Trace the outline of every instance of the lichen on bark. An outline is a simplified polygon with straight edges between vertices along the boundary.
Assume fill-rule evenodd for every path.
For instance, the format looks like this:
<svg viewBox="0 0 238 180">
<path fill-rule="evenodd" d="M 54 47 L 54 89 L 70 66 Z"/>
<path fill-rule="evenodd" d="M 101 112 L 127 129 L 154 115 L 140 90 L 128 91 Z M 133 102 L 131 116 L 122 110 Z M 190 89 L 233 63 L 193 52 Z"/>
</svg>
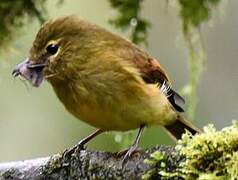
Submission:
<svg viewBox="0 0 238 180">
<path fill-rule="evenodd" d="M 179 140 L 175 148 L 177 153 L 173 157 L 173 161 L 178 157 L 184 157 L 177 165 L 172 171 L 167 168 L 169 159 L 168 155 L 160 152 L 154 152 L 146 162 L 154 166 L 153 168 L 144 175 L 144 179 L 152 179 L 156 176 L 166 179 L 170 178 L 193 179 L 229 179 L 234 180 L 238 178 L 238 124 L 235 120 L 232 126 L 226 127 L 217 132 L 213 125 L 209 125 L 204 128 L 204 132 L 200 134 L 193 136 L 188 132 L 184 134 L 181 140 Z"/>
</svg>

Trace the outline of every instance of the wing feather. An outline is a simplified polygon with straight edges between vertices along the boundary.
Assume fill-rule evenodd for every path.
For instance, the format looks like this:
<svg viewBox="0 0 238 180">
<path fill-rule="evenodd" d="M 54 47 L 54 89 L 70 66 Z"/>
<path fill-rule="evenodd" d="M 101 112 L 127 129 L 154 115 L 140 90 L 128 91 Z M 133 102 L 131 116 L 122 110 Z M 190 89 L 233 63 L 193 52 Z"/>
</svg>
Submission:
<svg viewBox="0 0 238 180">
<path fill-rule="evenodd" d="M 165 71 L 160 64 L 159 61 L 154 58 L 151 57 L 146 53 L 142 50 L 132 44 L 128 43 L 130 44 L 124 45 L 123 49 L 125 50 L 123 54 L 125 55 L 126 54 L 128 60 L 130 61 L 132 60 L 135 65 L 139 70 L 141 76 L 146 83 L 151 84 L 158 84 L 160 88 L 163 88 L 162 92 L 163 91 L 172 105 L 177 111 L 182 112 L 184 111 L 180 105 L 185 103 L 183 102 L 185 102 L 183 98 L 171 88 L 171 82 L 168 76 Z"/>
</svg>

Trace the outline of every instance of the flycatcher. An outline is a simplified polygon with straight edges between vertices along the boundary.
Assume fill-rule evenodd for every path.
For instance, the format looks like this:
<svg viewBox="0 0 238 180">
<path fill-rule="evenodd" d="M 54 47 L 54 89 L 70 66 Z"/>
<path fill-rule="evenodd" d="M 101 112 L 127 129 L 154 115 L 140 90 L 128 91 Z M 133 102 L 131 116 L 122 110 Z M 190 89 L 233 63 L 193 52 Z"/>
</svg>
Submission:
<svg viewBox="0 0 238 180">
<path fill-rule="evenodd" d="M 183 110 L 180 105 L 184 103 L 183 98 L 171 88 L 171 83 L 166 72 L 161 66 L 157 60 L 129 41 L 98 26 L 76 16 L 65 16 L 47 22 L 42 26 L 37 34 L 29 53 L 29 57 L 17 66 L 13 73 L 14 77 L 20 75 L 36 87 L 40 86 L 45 78 L 52 86 L 57 96 L 64 105 L 67 110 L 77 118 L 97 128 L 95 132 L 79 142 L 76 147 L 81 147 L 90 140 L 99 134 L 106 131 L 126 131 L 139 128 L 139 132 L 133 145 L 128 150 L 123 159 L 128 158 L 137 147 L 143 130 L 145 126 L 159 125 L 165 128 L 175 139 L 179 139 L 186 129 L 194 134 L 200 131 L 194 126 L 183 118 L 180 114 Z"/>
</svg>

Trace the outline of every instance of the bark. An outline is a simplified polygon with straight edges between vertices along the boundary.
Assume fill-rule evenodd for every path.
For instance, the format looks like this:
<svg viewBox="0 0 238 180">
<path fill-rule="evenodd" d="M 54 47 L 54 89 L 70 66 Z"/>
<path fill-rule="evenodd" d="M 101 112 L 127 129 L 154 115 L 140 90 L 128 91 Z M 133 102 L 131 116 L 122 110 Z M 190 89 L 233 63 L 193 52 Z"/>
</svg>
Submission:
<svg viewBox="0 0 238 180">
<path fill-rule="evenodd" d="M 48 157 L 29 160 L 14 162 L 0 163 L 0 180 L 10 180 L 14 179 L 18 180 L 47 179 L 53 180 L 54 179 L 60 180 L 67 179 L 141 179 L 143 174 L 152 168 L 150 164 L 147 164 L 143 161 L 146 159 L 155 151 L 159 151 L 164 153 L 168 156 L 175 152 L 174 147 L 158 146 L 153 148 L 136 152 L 123 166 L 122 163 L 122 157 L 123 156 L 119 157 L 115 154 L 108 152 L 101 152 L 89 150 L 79 150 L 68 156 L 63 156 L 59 154 Z M 172 159 L 169 166 L 174 168 L 178 162 Z"/>
</svg>

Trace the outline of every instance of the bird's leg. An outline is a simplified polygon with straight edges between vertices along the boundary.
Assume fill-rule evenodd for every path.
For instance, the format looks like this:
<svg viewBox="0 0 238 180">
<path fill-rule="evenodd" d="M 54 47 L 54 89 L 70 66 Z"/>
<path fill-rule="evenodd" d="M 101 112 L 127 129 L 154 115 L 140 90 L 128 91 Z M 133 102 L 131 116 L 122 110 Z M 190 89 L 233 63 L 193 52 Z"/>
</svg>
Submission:
<svg viewBox="0 0 238 180">
<path fill-rule="evenodd" d="M 80 149 L 84 149 L 84 145 L 86 144 L 91 140 L 100 134 L 104 132 L 105 132 L 105 130 L 99 129 L 96 130 L 96 131 L 91 134 L 80 141 L 75 145 L 69 149 L 66 149 L 63 154 L 63 157 L 70 156 L 77 150 Z"/>
<path fill-rule="evenodd" d="M 133 153 L 137 150 L 140 140 L 142 134 L 145 127 L 145 125 L 141 125 L 135 140 L 133 144 L 126 152 L 126 153 L 123 158 L 122 163 L 123 164 L 128 160 Z"/>
</svg>

